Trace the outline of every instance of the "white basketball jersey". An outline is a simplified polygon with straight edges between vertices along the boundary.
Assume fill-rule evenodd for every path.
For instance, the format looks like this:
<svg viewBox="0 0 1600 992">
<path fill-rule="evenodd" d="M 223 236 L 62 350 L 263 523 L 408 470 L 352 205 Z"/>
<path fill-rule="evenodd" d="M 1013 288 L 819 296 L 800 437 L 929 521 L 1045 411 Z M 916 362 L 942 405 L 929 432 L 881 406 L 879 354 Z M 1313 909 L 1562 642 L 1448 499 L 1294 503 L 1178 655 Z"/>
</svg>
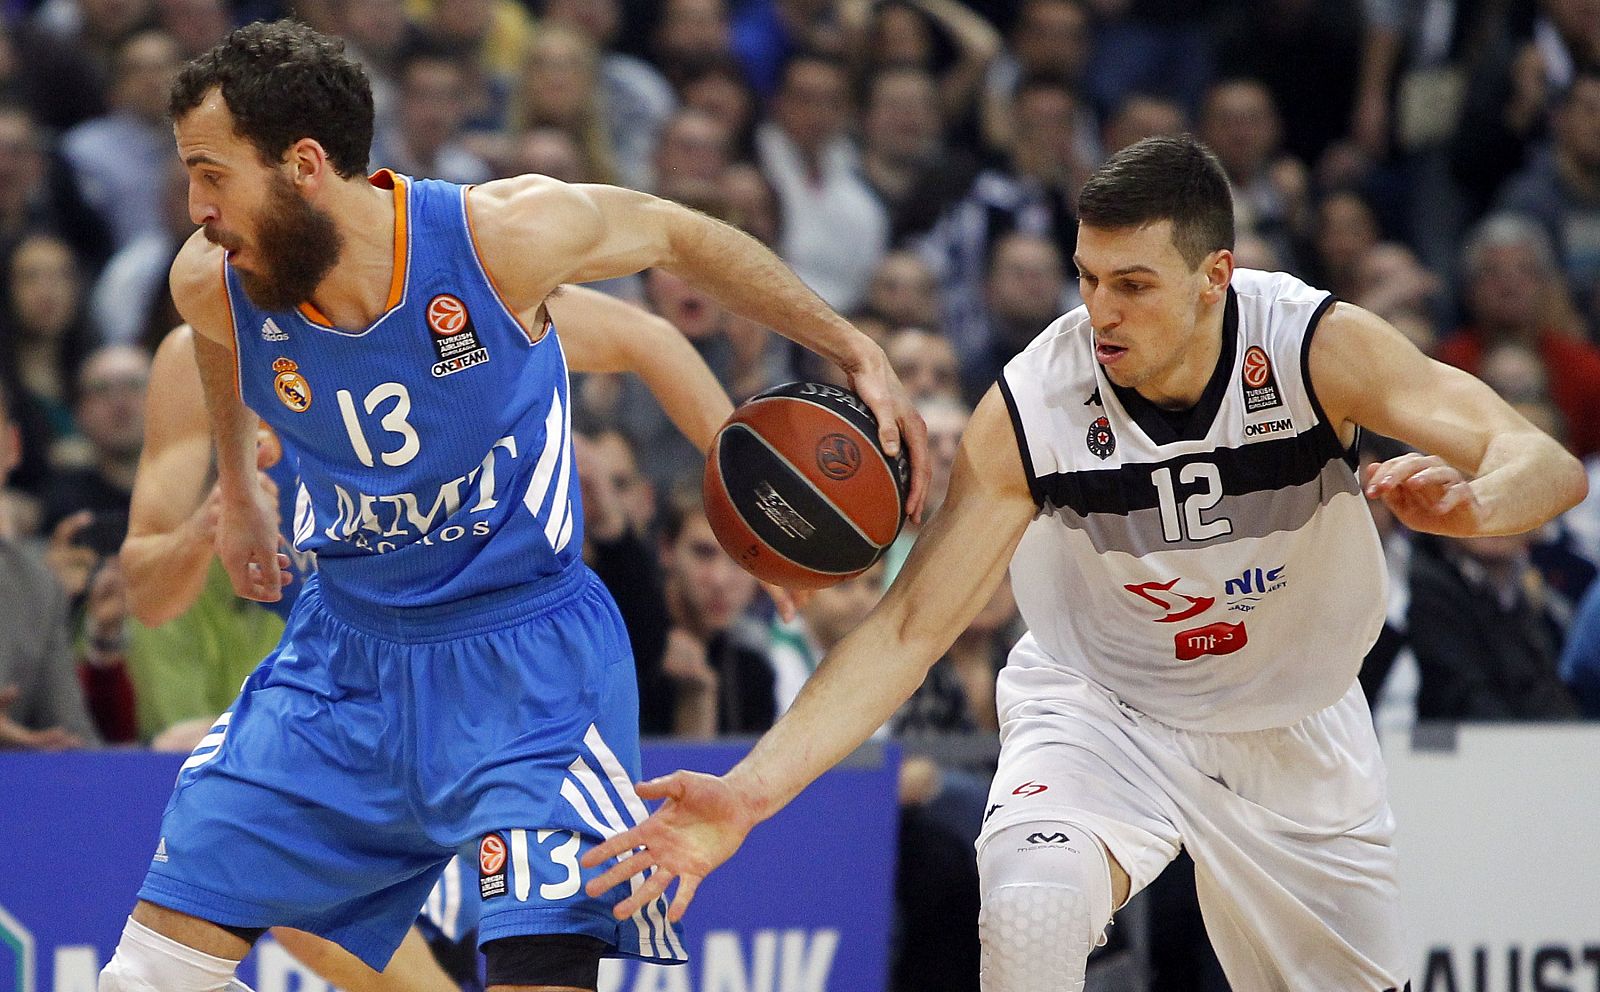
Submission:
<svg viewBox="0 0 1600 992">
<path fill-rule="evenodd" d="M 1310 387 L 1307 359 L 1311 334 L 1334 298 L 1288 275 L 1236 269 L 1226 303 L 1221 358 L 1197 406 L 1184 417 L 1165 414 L 1137 394 L 1112 385 L 1095 359 L 1091 324 L 1083 306 L 1064 315 L 1006 366 L 1000 385 L 1015 424 L 1032 494 L 1042 510 L 1026 531 L 1011 565 L 1014 592 L 1029 634 L 1055 663 L 1078 671 L 1113 691 L 1127 704 L 1175 727 L 1232 732 L 1288 725 L 1341 699 L 1384 621 L 1386 575 L 1380 543 L 1354 471 L 1355 452 L 1344 448 Z"/>
</svg>

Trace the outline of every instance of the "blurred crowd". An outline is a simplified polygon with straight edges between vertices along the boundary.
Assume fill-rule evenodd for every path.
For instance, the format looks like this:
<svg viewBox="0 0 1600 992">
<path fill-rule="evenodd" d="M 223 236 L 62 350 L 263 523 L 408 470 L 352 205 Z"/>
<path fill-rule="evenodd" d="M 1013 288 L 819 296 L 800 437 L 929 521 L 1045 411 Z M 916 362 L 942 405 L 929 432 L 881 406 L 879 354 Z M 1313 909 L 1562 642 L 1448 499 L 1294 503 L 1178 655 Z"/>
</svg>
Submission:
<svg viewBox="0 0 1600 992">
<path fill-rule="evenodd" d="M 378 114 L 371 167 L 471 183 L 524 172 L 646 189 L 737 224 L 774 248 L 824 299 L 881 342 L 930 424 L 937 508 L 969 410 L 1009 359 L 1079 299 L 1072 271 L 1077 186 L 1106 155 L 1146 135 L 1193 131 L 1216 151 L 1235 184 L 1239 265 L 1291 272 L 1391 321 L 1421 349 L 1479 376 L 1600 472 L 1600 5 L 1591 0 L 222 0 L 8 0 L 0 35 L 0 747 L 52 749 L 109 744 L 181 748 L 222 709 L 283 628 L 271 613 L 233 597 L 220 571 L 185 615 L 151 628 L 131 617 L 117 558 L 143 436 L 151 351 L 178 319 L 166 289 L 167 266 L 193 227 L 164 106 L 176 69 L 243 21 L 293 15 L 344 39 L 372 77 Z M 917 535 L 910 525 L 881 566 L 815 596 L 794 622 L 780 622 L 752 579 L 719 551 L 699 501 L 700 460 L 636 379 L 595 374 L 575 384 L 578 458 L 589 529 L 586 556 L 616 594 L 635 642 L 645 733 L 679 738 L 759 733 L 785 709 L 822 655 L 873 606 Z M 1567 719 L 1600 715 L 1600 494 L 1539 533 L 1456 541 L 1408 534 L 1374 508 L 1391 562 L 1389 621 L 1361 676 L 1381 725 L 1403 729 L 1416 720 Z M 993 677 L 1019 630 L 1005 587 L 882 734 L 906 742 L 902 857 L 963 873 L 984 801 L 985 775 L 938 742 L 995 733 Z M 736 401 L 778 382 L 838 374 L 664 270 L 599 285 L 667 318 L 689 338 Z M 934 989 L 976 957 L 975 934 L 947 940 L 915 873 L 902 873 L 903 940 L 929 945 L 900 957 L 899 987 Z M 1369 437 L 1364 458 L 1392 456 L 1393 444 Z"/>
</svg>

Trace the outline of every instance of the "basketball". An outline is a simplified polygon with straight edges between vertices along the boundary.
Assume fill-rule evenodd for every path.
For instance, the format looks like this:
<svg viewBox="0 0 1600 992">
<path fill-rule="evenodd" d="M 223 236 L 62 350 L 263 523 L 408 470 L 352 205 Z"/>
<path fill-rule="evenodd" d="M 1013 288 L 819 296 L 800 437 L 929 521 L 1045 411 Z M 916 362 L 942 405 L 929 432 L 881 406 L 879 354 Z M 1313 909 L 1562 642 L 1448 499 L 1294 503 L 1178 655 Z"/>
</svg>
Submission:
<svg viewBox="0 0 1600 992">
<path fill-rule="evenodd" d="M 709 524 L 725 551 L 758 579 L 792 589 L 822 588 L 863 572 L 878 560 L 900 531 L 909 482 L 909 465 L 904 453 L 891 459 L 879 446 L 877 422 L 864 402 L 851 391 L 814 381 L 782 384 L 757 395 L 739 407 L 714 437 L 704 473 L 704 502 Z"/>
</svg>

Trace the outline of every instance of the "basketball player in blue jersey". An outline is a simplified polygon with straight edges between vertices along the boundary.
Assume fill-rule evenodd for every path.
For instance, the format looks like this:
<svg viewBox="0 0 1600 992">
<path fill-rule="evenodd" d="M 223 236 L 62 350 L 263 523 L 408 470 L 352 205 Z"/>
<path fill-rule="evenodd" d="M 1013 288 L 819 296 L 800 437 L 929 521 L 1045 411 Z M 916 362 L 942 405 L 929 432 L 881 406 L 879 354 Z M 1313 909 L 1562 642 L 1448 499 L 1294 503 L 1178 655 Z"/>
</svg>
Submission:
<svg viewBox="0 0 1600 992">
<path fill-rule="evenodd" d="M 824 305 L 755 240 L 687 209 L 635 192 L 521 177 L 473 188 L 364 171 L 373 123 L 368 81 L 337 41 L 285 21 L 242 28 L 180 71 L 171 103 L 179 155 L 190 172 L 190 215 L 204 227 L 180 252 L 170 276 L 175 303 L 192 328 L 217 451 L 220 557 L 240 595 L 270 603 L 283 582 L 273 515 L 255 496 L 256 414 L 270 423 L 297 462 L 293 547 L 318 555 L 281 641 L 180 774 L 138 903 L 100 983 L 105 992 L 212 992 L 238 984 L 232 970 L 264 927 L 285 925 L 327 937 L 381 971 L 446 862 L 457 853 L 477 866 L 489 987 L 494 991 L 594 989 L 601 956 L 683 961 L 683 943 L 658 900 L 619 921 L 611 912 L 618 895 L 587 896 L 581 856 L 646 813 L 632 786 L 638 767 L 635 668 L 616 606 L 581 561 L 582 514 L 571 450 L 571 407 L 565 356 L 547 301 L 559 286 L 665 267 L 839 363 L 876 414 L 888 449 L 905 443 L 918 470 L 909 506 L 918 511 L 926 474 L 922 425 L 880 349 Z"/>
<path fill-rule="evenodd" d="M 211 444 L 192 331 L 186 324 L 169 333 L 158 349 L 152 365 L 145 440 L 133 493 L 129 536 L 121 552 L 134 614 L 154 626 L 183 613 L 199 596 L 214 549 L 218 489 L 211 484 Z M 688 439 L 703 451 L 733 405 L 699 354 L 668 321 L 635 307 L 582 287 L 565 287 L 552 307 L 572 369 L 579 371 L 631 371 L 659 397 Z M 334 945 L 296 930 L 274 930 L 277 940 L 336 987 L 381 992 L 434 992 L 455 980 L 464 989 L 479 988 L 476 946 L 457 946 L 476 934 L 480 901 L 475 878 L 459 859 L 452 861 L 425 902 L 415 927 L 380 976 Z M 258 463 L 271 482 L 263 488 L 276 496 L 279 528 L 292 521 L 297 483 L 292 460 L 264 424 Z M 302 583 L 316 565 L 310 554 L 291 553 L 289 571 L 294 577 L 278 602 L 266 604 L 286 617 Z M 440 961 L 428 956 L 431 945 Z"/>
<path fill-rule="evenodd" d="M 1234 268 L 1230 186 L 1214 156 L 1190 137 L 1146 139 L 1113 156 L 1081 190 L 1076 261 L 1085 304 L 1055 321 L 1005 369 L 971 418 L 946 498 L 879 607 L 824 660 L 788 714 L 723 778 L 680 772 L 638 787 L 642 796 L 667 800 L 649 820 L 586 853 L 587 866 L 642 848 L 589 885 L 591 893 L 651 870 L 616 910 L 625 916 L 680 878 L 670 917 L 680 918 L 701 878 L 731 855 L 747 833 L 880 727 L 987 600 L 1007 567 L 1028 632 L 1014 648 L 996 687 L 1003 747 L 977 852 L 981 881 L 982 984 L 986 992 L 1082 990 L 1086 960 L 1114 913 L 1185 847 L 1192 853 L 1205 922 L 1231 986 L 1240 992 L 1402 989 L 1409 981 L 1382 761 L 1356 674 L 1384 619 L 1385 565 L 1362 490 L 1415 530 L 1459 537 L 1525 532 L 1579 502 L 1587 486 L 1578 462 L 1474 378 L 1428 359 L 1384 321 L 1287 275 Z M 1401 439 L 1421 451 L 1375 465 L 1363 483 L 1353 471 L 1360 428 Z"/>
</svg>

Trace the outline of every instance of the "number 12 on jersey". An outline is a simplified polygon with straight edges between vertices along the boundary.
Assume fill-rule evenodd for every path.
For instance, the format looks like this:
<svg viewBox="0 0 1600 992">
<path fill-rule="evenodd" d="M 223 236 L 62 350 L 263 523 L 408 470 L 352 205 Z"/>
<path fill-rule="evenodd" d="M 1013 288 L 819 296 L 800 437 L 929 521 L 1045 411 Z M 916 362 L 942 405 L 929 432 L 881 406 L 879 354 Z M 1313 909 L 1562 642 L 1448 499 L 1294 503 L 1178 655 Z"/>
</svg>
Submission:
<svg viewBox="0 0 1600 992">
<path fill-rule="evenodd" d="M 1215 507 L 1223 498 L 1223 489 L 1218 466 L 1209 462 L 1195 462 L 1183 466 L 1179 472 L 1179 485 L 1188 488 L 1200 483 L 1201 489 L 1189 493 L 1180 500 L 1172 476 L 1172 468 L 1164 466 L 1152 471 L 1152 482 L 1157 491 L 1164 540 L 1171 543 L 1183 541 L 1205 541 L 1232 533 L 1231 521 L 1225 517 L 1203 520 L 1202 513 Z"/>
</svg>

